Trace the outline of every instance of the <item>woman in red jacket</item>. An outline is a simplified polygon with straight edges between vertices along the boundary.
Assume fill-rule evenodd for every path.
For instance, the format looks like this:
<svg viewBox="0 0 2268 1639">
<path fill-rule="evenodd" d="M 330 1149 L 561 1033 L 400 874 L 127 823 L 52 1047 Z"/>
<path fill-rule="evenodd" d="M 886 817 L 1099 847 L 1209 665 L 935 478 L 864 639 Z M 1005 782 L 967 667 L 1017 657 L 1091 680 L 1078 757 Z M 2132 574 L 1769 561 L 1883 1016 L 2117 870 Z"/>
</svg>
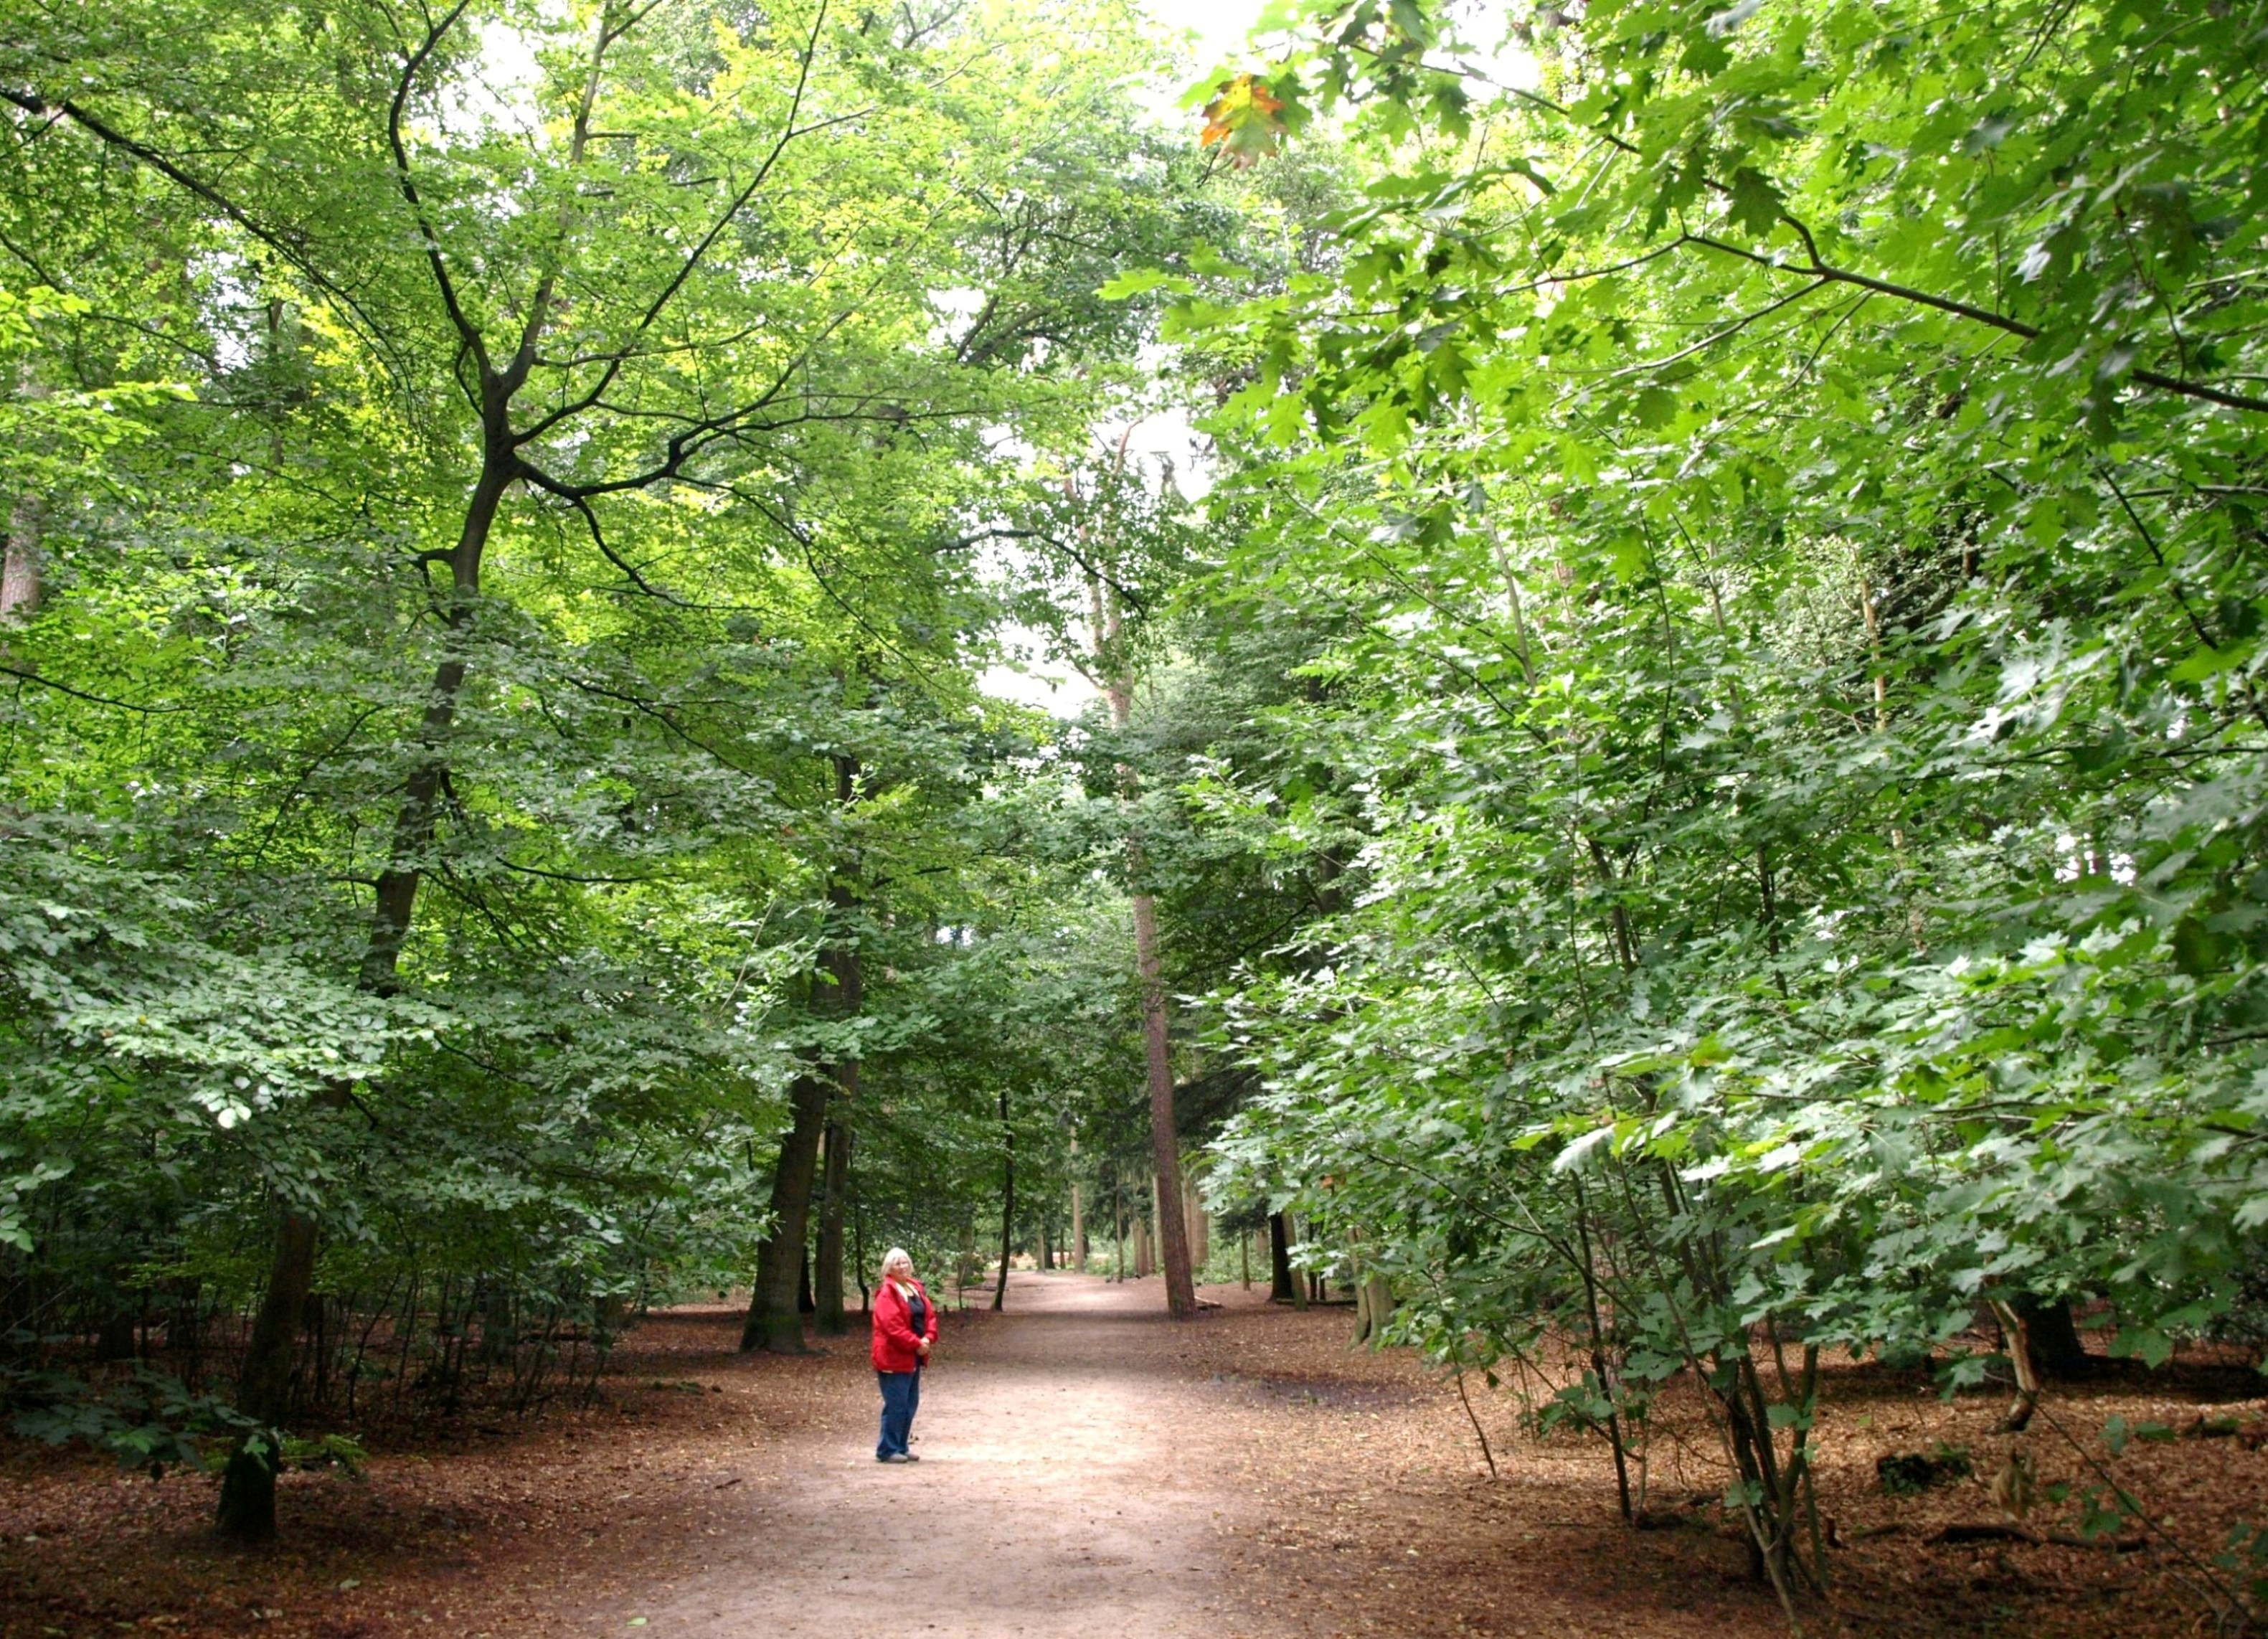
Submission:
<svg viewBox="0 0 2268 1639">
<path fill-rule="evenodd" d="M 914 1276 L 912 1260 L 902 1248 L 893 1248 L 885 1254 L 881 1268 L 881 1284 L 873 1304 L 872 1361 L 879 1380 L 883 1404 L 876 1460 L 883 1462 L 911 1462 L 920 1460 L 907 1449 L 911 1423 L 918 1406 L 921 1368 L 939 1332 L 937 1312 L 924 1287 Z"/>
</svg>

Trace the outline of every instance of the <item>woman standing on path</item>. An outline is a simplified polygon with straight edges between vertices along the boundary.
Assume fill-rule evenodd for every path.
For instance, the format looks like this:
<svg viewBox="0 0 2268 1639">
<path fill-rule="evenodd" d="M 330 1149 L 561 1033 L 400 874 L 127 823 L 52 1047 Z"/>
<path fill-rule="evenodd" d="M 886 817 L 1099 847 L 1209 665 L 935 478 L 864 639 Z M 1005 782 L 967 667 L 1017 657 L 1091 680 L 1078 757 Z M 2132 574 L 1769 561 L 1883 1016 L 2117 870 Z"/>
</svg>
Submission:
<svg viewBox="0 0 2268 1639">
<path fill-rule="evenodd" d="M 873 1305 L 872 1360 L 880 1384 L 882 1403 L 877 1461 L 909 1462 L 920 1460 L 907 1449 L 910 1428 L 919 1400 L 920 1371 L 938 1333 L 937 1312 L 922 1284 L 914 1277 L 912 1260 L 903 1249 L 893 1247 L 886 1254 L 881 1264 L 881 1286 Z"/>
</svg>

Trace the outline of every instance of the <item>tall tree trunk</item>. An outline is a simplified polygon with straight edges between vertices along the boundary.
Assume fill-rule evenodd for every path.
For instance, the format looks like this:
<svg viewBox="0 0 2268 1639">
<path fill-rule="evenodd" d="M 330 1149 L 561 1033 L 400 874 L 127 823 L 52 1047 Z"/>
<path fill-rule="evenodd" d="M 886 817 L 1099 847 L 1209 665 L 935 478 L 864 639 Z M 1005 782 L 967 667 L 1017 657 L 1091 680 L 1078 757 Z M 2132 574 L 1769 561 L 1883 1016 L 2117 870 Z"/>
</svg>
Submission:
<svg viewBox="0 0 2268 1639">
<path fill-rule="evenodd" d="M 0 624 L 15 624 L 32 616 L 40 603 L 43 584 L 42 555 L 47 512 L 45 497 L 27 489 L 16 495 L 10 511 L 4 555 L 0 555 Z M 32 401 L 50 398 L 51 388 L 26 371 L 19 386 L 20 396 Z"/>
<path fill-rule="evenodd" d="M 826 1125 L 821 1214 L 814 1274 L 817 1328 L 825 1335 L 843 1335 L 847 1330 L 844 1301 L 844 1229 L 852 1137 L 848 1111 L 843 1111 Z M 843 1066 L 843 1075 L 854 1086 L 858 1066 L 854 1063 Z"/>
<path fill-rule="evenodd" d="M 1158 1238 L 1165 1272 L 1168 1312 L 1178 1320 L 1197 1313 L 1189 1246 L 1181 1207 L 1182 1186 L 1168 1033 L 1154 904 L 1148 893 L 1138 893 L 1133 900 L 1138 972 L 1140 980 L 1157 1192 Z M 1129 842 L 1132 868 L 1139 870 L 1138 842 Z"/>
<path fill-rule="evenodd" d="M 798 1078 L 792 1091 L 792 1122 L 775 1170 L 771 1198 L 774 1231 L 759 1246 L 757 1271 L 741 1341 L 743 1351 L 761 1348 L 782 1353 L 806 1353 L 799 1306 L 807 1265 L 809 1231 L 821 1143 L 831 1115 L 839 1117 L 857 1086 L 858 1062 L 846 1056 Z M 856 901 L 845 868 L 828 884 L 832 925 L 821 961 L 828 983 L 817 989 L 813 1010 L 843 1020 L 855 1017 L 863 1006 L 863 969 L 848 913 Z M 846 755 L 832 757 L 837 808 L 847 808 L 855 796 L 858 763 Z M 836 1260 L 840 1259 L 838 1219 Z"/>
<path fill-rule="evenodd" d="M 1202 1270 L 1210 1260 L 1210 1222 L 1194 1180 L 1184 1180 L 1184 1202 L 1190 1244 L 1190 1252 L 1193 1271 Z"/>
<path fill-rule="evenodd" d="M 1010 1119 L 1009 1092 L 1004 1085 L 998 1095 L 998 1117 L 1002 1130 L 1004 1162 L 1004 1198 L 998 1275 L 990 1305 L 994 1312 L 1003 1311 L 1012 1251 L 1012 1242 L 1014 1209 L 1014 1138 Z"/>
<path fill-rule="evenodd" d="M 42 542 L 46 510 L 41 497 L 28 492 L 18 495 L 10 512 L 4 560 L 0 560 L 0 623 L 15 623 L 28 618 L 40 606 L 42 586 Z"/>
<path fill-rule="evenodd" d="M 1174 1319 L 1189 1319 L 1197 1312 L 1186 1229 L 1181 1211 L 1181 1181 L 1169 1036 L 1154 899 L 1143 886 L 1147 867 L 1139 837 L 1130 832 L 1125 848 L 1133 915 L 1154 1160 L 1159 1187 L 1157 1229 L 1165 1267 L 1167 1307 Z M 1118 600 L 1098 572 L 1089 571 L 1089 591 L 1096 665 L 1105 678 L 1114 726 L 1123 733 L 1130 724 L 1132 685 L 1123 653 L 1123 620 Z M 1122 764 L 1118 771 L 1123 798 L 1130 814 L 1139 789 L 1133 768 Z"/>
<path fill-rule="evenodd" d="M 851 1249 L 856 1283 L 860 1294 L 860 1312 L 863 1318 L 871 1316 L 871 1295 L 867 1277 L 867 1268 L 861 1204 L 853 1193 L 850 1209 L 852 1244 Z"/>
<path fill-rule="evenodd" d="M 853 1125 L 860 1069 L 858 1059 L 845 1054 L 835 1066 L 837 1096 L 826 1130 L 826 1165 L 821 1209 L 816 1272 L 818 1329 L 827 1335 L 843 1335 L 847 1330 L 843 1301 L 843 1220 L 848 1198 Z M 830 907 L 837 923 L 836 941 L 828 952 L 828 965 L 835 989 L 833 1008 L 843 1019 L 856 1017 L 863 1009 L 863 964 L 851 916 L 857 904 L 858 870 L 854 850 L 829 886 Z M 857 758 L 838 753 L 833 758 L 837 817 L 848 816 L 857 798 L 861 766 Z"/>
<path fill-rule="evenodd" d="M 1074 1270 L 1084 1275 L 1088 1270 L 1088 1242 L 1083 1208 L 1082 1183 L 1075 1177 L 1071 1185 L 1071 1247 Z M 1071 1150 L 1075 1165 L 1078 1153 L 1076 1138 L 1071 1141 Z"/>
<path fill-rule="evenodd" d="M 834 1083 L 817 1070 L 797 1077 L 791 1088 L 792 1126 L 783 1141 L 774 1172 L 770 1198 L 773 1228 L 758 1247 L 757 1268 L 740 1343 L 743 1351 L 762 1349 L 779 1353 L 807 1353 L 799 1307 L 800 1277 L 804 1268 L 817 1156 Z"/>
<path fill-rule="evenodd" d="M 489 447 L 450 560 L 453 595 L 445 657 L 438 665 L 419 726 L 416 761 L 405 783 L 385 867 L 379 877 L 371 926 L 357 977 L 358 987 L 376 996 L 392 996 L 399 989 L 399 963 L 437 827 L 446 741 L 467 666 L 453 650 L 472 625 L 486 542 L 515 473 L 508 429 L 499 431 L 505 401 L 498 401 L 488 439 Z M 263 1425 L 277 1426 L 289 1413 L 289 1386 L 299 1327 L 313 1271 L 320 1225 L 298 1207 L 286 1207 L 279 1214 L 266 1287 L 239 1378 L 237 1409 Z M 271 1537 L 275 1529 L 274 1456 L 255 1436 L 238 1440 L 224 1477 L 217 1524 L 223 1534 L 250 1541 Z M 345 1085 L 335 1083 L 310 1101 L 315 1109 L 341 1109 L 349 1103 Z"/>
</svg>

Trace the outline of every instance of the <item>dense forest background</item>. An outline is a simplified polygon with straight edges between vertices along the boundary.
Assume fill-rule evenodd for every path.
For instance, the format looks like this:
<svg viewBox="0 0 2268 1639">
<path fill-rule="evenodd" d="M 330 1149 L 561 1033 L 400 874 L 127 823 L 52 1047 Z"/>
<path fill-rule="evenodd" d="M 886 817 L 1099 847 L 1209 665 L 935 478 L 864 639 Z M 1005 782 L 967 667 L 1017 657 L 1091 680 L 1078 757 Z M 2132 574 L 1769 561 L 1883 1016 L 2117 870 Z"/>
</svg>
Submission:
<svg viewBox="0 0 2268 1639">
<path fill-rule="evenodd" d="M 652 1305 L 744 1290 L 751 1348 L 836 1328 L 883 1245 L 961 1275 L 1015 1253 L 1162 1266 L 1176 1314 L 1198 1274 L 1272 1240 L 1278 1289 L 1358 1290 L 1366 1328 L 1464 1371 L 1534 1366 L 1557 1385 L 1537 1414 L 1606 1441 L 1636 1518 L 1651 1411 L 1674 1385 L 1703 1393 L 1757 1570 L 1794 1610 L 1828 1576 L 1805 1454 L 1828 1358 L 1930 1363 L 1947 1388 L 2005 1381 L 2012 1430 L 2094 1349 L 2155 1366 L 2190 1344 L 2258 1352 L 2268 1082 L 2267 346 L 2263 341 L 2268 13 L 2247 3 L 1594 0 L 1566 9 L 1361 1 L 1285 9 L 1172 114 L 1190 65 L 1140 13 L 1108 2 L 862 9 L 815 3 L 6 4 L 0 38 L 0 398 L 7 540 L 0 595 L 0 1313 L 19 1428 L 158 1466 L 225 1459 L 225 1527 L 270 1531 L 276 1464 L 353 1459 L 341 1431 L 364 1402 L 543 1404 Z M 1019 650 L 1084 673 L 1093 703 L 1069 722 L 987 695 L 980 680 Z M 2201 1599 L 2241 1614 L 2264 1539 L 2251 1525 L 2193 1556 Z M 2149 1525 L 2110 1482 L 2050 1504 L 2099 1536 Z M 1175 464 L 1130 430 L 1157 417 L 1199 429 L 1202 459 Z"/>
</svg>

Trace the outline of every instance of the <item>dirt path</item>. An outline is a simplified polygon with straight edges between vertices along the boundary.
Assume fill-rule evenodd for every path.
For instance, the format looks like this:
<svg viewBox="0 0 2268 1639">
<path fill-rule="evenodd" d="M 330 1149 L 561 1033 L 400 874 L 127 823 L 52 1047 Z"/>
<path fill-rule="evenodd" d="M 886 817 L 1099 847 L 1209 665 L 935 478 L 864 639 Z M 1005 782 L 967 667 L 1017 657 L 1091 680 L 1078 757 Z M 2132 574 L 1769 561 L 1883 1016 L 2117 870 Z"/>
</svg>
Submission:
<svg viewBox="0 0 2268 1639">
<path fill-rule="evenodd" d="M 1187 1327 L 1166 1320 L 1159 1283 L 1017 1274 L 1005 1316 L 948 1314 L 916 1428 L 917 1466 L 873 1461 L 877 1400 L 862 1339 L 831 1344 L 828 1358 L 727 1366 L 725 1430 L 763 1422 L 770 1407 L 793 1410 L 740 1464 L 644 1452 L 659 1472 L 620 1496 L 630 1523 L 595 1528 L 585 1556 L 552 1560 L 545 1633 L 726 1639 L 1321 1639 L 1355 1635 L 1759 1639 L 1785 1631 L 1729 1541 L 1639 1542 L 1617 1523 L 1601 1454 L 1578 1439 L 1500 1457 L 1501 1479 L 1488 1479 L 1453 1393 L 1405 1351 L 1348 1351 L 1346 1310 L 1270 1311 L 1261 1293 L 1211 1288 L 1225 1312 Z M 499 1639 L 532 1626 L 472 1619 Z"/>
<path fill-rule="evenodd" d="M 1405 1350 L 1349 1350 L 1345 1309 L 1270 1310 L 1262 1292 L 1207 1288 L 1223 1308 L 1187 1327 L 1165 1320 L 1160 1283 L 1018 1275 L 1006 1316 L 949 1312 L 917 1429 L 917 1466 L 873 1463 L 877 1399 L 861 1336 L 800 1357 L 740 1356 L 738 1314 L 727 1305 L 657 1313 L 631 1334 L 595 1395 L 568 1394 L 526 1420 L 482 1411 L 379 1426 L 366 1480 L 294 1472 L 280 1484 L 281 1540 L 248 1553 L 215 1540 L 210 1477 L 173 1473 L 157 1483 L 81 1453 L 0 1445 L 0 1639 L 112 1639 L 129 1629 L 186 1639 L 1171 1639 L 1199 1634 L 1226 1639 L 1777 1639 L 1787 1630 L 1714 1501 L 1724 1483 L 1696 1407 L 1657 1407 L 1648 1522 L 1676 1528 L 1631 1532 L 1616 1514 L 1612 1472 L 1595 1437 L 1521 1433 L 1512 1393 L 1469 1385 L 1495 1443 L 1496 1474 L 1484 1468 L 1456 1391 Z M 1947 1401 L 1918 1374 L 1845 1369 L 1817 1437 L 1825 1528 L 1837 1548 L 1837 1627 L 1856 1639 L 2175 1635 L 2198 1631 L 2198 1611 L 2147 1554 L 1933 1541 L 1935 1526 L 1991 1516 L 1984 1485 L 2002 1403 L 1988 1393 Z M 2256 1440 L 2138 1441 L 2123 1469 L 2193 1541 L 2224 1540 L 2229 1516 L 2268 1519 L 2268 1461 Z M 2202 1406 L 2268 1425 L 2251 1379 L 2144 1389 L 2107 1380 L 2068 1415 L 2184 1425 Z M 1874 1470 L 1880 1456 L 1953 1445 L 1977 1454 L 1973 1478 L 1913 1499 L 1883 1496 Z"/>
<path fill-rule="evenodd" d="M 1167 1639 L 1222 1633 L 1226 1618 L 1218 1521 L 1240 1508 L 1233 1474 L 1212 1455 L 1176 1437 L 1190 1411 L 1181 1385 L 1160 1375 L 1148 1351 L 1128 1348 L 1131 1330 L 1155 1327 L 1155 1293 L 1079 1278 L 1013 1275 L 1006 1324 L 986 1320 L 983 1349 L 956 1353 L 951 1328 L 926 1378 L 913 1447 L 921 1462 L 900 1466 L 873 1461 L 874 1422 L 828 1418 L 769 1454 L 770 1476 L 735 1489 L 740 1500 L 714 1527 L 747 1550 L 593 1617 L 591 1632 L 622 1633 L 632 1605 L 652 1632 L 707 1639 L 750 1635 L 836 1639 L 868 1635 L 933 1634 L 939 1639 L 1124 1633 Z"/>
<path fill-rule="evenodd" d="M 1406 1351 L 1349 1350 L 1345 1309 L 1270 1310 L 1262 1291 L 1208 1288 L 1222 1309 L 1188 1327 L 1165 1319 L 1160 1283 L 1018 1274 L 1005 1315 L 948 1312 L 915 1431 L 918 1466 L 873 1462 L 878 1401 L 861 1335 L 790 1358 L 738 1354 L 739 1315 L 728 1306 L 658 1313 L 630 1335 L 595 1399 L 567 1398 L 525 1422 L 479 1415 L 391 1430 L 363 1482 L 293 1473 L 280 1486 L 280 1543 L 242 1554 L 210 1535 L 211 1481 L 178 1474 L 156 1485 L 78 1457 L 17 1450 L 0 1475 L 0 1639 L 92 1639 L 135 1628 L 193 1639 L 1300 1639 L 1624 1636 L 1627 1639 L 1761 1639 L 1784 1631 L 1730 1539 L 1702 1530 L 1632 1534 L 1616 1518 L 1610 1475 L 1594 1440 L 1513 1441 L 1508 1404 L 1495 1407 L 1499 1475 L 1486 1474 L 1454 1392 Z"/>
</svg>

